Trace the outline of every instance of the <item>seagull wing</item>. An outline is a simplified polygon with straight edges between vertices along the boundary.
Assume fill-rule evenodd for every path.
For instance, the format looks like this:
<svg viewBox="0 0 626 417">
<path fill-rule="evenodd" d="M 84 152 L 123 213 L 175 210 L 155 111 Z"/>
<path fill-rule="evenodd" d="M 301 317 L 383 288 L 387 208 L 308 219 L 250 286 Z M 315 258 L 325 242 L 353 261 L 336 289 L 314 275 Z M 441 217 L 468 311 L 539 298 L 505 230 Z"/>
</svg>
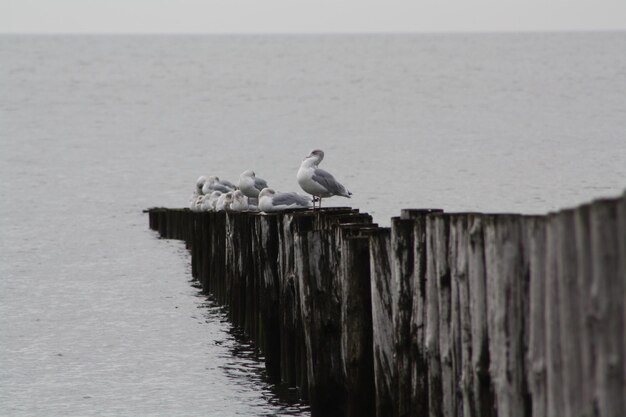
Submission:
<svg viewBox="0 0 626 417">
<path fill-rule="evenodd" d="M 349 196 L 350 194 L 343 185 L 338 182 L 330 173 L 322 169 L 317 168 L 314 172 L 311 179 L 323 187 L 330 193 L 337 195 Z"/>
<path fill-rule="evenodd" d="M 268 187 L 267 182 L 264 180 L 260 178 L 255 178 L 254 183 L 254 187 L 259 191 L 263 190 L 263 189 Z"/>
<path fill-rule="evenodd" d="M 300 195 L 296 193 L 281 193 L 275 195 L 272 200 L 274 205 L 278 206 L 280 205 L 289 206 L 296 205 L 302 207 L 309 207 L 311 203 L 311 199 Z"/>
<path fill-rule="evenodd" d="M 232 191 L 230 188 L 222 184 L 216 183 L 211 186 L 211 190 L 215 191 L 219 191 L 223 193 L 228 193 L 226 192 Z"/>
</svg>

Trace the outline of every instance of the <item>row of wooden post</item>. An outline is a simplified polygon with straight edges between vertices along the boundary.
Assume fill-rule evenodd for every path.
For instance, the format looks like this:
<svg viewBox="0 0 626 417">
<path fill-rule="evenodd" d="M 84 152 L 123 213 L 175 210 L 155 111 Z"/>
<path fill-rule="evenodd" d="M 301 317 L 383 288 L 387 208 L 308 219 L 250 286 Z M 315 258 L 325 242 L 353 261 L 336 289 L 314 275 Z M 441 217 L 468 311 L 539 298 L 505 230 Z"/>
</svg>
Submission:
<svg viewBox="0 0 626 417">
<path fill-rule="evenodd" d="M 626 416 L 626 193 L 622 198 L 606 199 L 544 216 L 508 214 L 446 213 L 440 210 L 402 210 L 389 229 L 376 226 L 369 215 L 345 207 L 265 215 L 249 213 L 194 213 L 184 209 L 149 209 L 150 226 L 164 237 L 184 240 L 192 254 L 192 272 L 204 289 L 229 308 L 232 323 L 242 327 L 263 352 L 268 373 L 275 381 L 299 388 L 302 399 L 310 403 L 313 416 L 435 416 L 541 416 Z"/>
</svg>

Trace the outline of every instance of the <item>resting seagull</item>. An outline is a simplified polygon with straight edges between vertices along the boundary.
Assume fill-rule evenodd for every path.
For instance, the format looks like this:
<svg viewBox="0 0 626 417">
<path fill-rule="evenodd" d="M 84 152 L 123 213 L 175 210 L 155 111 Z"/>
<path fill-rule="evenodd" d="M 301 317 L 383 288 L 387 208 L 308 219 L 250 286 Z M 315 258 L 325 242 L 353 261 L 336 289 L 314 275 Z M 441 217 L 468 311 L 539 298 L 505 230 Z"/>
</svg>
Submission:
<svg viewBox="0 0 626 417">
<path fill-rule="evenodd" d="M 215 207 L 215 211 L 230 211 L 232 200 L 232 196 L 233 192 L 232 191 L 220 195 L 216 203 Z"/>
<path fill-rule="evenodd" d="M 268 188 L 267 182 L 260 178 L 256 177 L 254 171 L 248 170 L 241 174 L 239 178 L 238 187 L 246 197 L 251 198 L 258 198 L 259 193 L 265 188 Z"/>
<path fill-rule="evenodd" d="M 337 195 L 349 198 L 352 194 L 328 172 L 317 167 L 324 158 L 324 152 L 321 150 L 313 150 L 302 162 L 299 170 L 297 174 L 297 179 L 300 186 L 307 193 L 319 198 L 319 206 L 321 209 L 321 199 Z"/>
<path fill-rule="evenodd" d="M 230 206 L 231 211 L 243 212 L 249 210 L 248 198 L 243 194 L 241 190 L 237 190 L 233 192 L 232 199 Z"/>
<path fill-rule="evenodd" d="M 200 176 L 197 181 L 196 184 L 196 194 L 203 194 L 202 189 L 207 180 L 207 177 L 205 176 Z"/>
<path fill-rule="evenodd" d="M 230 191 L 234 191 L 236 187 L 233 184 L 226 180 L 221 180 L 216 176 L 211 176 L 206 179 L 201 191 L 205 194 L 209 194 L 213 191 L 219 191 L 223 193 L 226 193 Z"/>
<path fill-rule="evenodd" d="M 216 205 L 219 198 L 222 194 L 220 191 L 213 191 L 208 197 L 206 200 L 208 200 L 208 210 L 206 211 L 216 211 Z"/>
<path fill-rule="evenodd" d="M 264 188 L 259 195 L 259 204 L 258 208 L 262 211 L 267 213 L 299 208 L 309 208 L 311 205 L 311 200 L 307 197 L 298 194 L 294 192 L 282 193 L 284 192 L 277 192 L 270 188 Z"/>
</svg>

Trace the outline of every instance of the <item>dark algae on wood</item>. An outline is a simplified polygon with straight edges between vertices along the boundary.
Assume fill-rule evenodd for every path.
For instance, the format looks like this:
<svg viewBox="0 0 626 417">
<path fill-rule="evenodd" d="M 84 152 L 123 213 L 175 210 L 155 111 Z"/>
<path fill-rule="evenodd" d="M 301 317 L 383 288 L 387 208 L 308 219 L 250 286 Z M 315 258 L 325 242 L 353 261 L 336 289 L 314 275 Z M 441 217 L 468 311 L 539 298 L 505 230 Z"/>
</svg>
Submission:
<svg viewBox="0 0 626 417">
<path fill-rule="evenodd" d="M 441 417 L 538 416 L 626 417 L 626 194 L 618 198 L 604 199 L 545 215 L 448 213 L 435 209 L 404 209 L 388 228 L 377 227 L 370 216 L 350 208 L 325 208 L 319 211 L 303 210 L 266 215 L 255 213 L 198 213 L 183 209 L 149 208 L 149 226 L 163 238 L 183 240 L 192 255 L 192 273 L 205 291 L 228 308 L 231 322 L 243 329 L 263 354 L 268 376 L 276 383 L 297 389 L 301 399 L 310 404 L 313 416 Z"/>
</svg>

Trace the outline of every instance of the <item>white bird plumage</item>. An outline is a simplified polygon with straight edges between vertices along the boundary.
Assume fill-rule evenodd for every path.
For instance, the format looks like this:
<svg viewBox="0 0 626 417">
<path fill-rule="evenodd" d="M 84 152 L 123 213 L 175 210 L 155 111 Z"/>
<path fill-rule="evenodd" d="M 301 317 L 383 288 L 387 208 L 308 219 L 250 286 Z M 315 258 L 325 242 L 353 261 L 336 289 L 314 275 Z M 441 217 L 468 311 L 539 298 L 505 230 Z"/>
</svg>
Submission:
<svg viewBox="0 0 626 417">
<path fill-rule="evenodd" d="M 235 185 L 230 182 L 226 180 L 221 180 L 216 176 L 211 176 L 206 179 L 201 191 L 205 194 L 209 194 L 213 191 L 219 191 L 223 193 L 226 193 L 230 191 L 234 191 L 236 189 Z"/>
<path fill-rule="evenodd" d="M 242 212 L 250 210 L 248 201 L 248 197 L 243 194 L 241 190 L 237 190 L 233 192 L 231 205 L 230 206 L 231 211 Z"/>
<path fill-rule="evenodd" d="M 232 197 L 233 193 L 234 192 L 230 191 L 219 196 L 216 203 L 215 207 L 215 211 L 230 211 L 230 206 L 232 202 Z"/>
<path fill-rule="evenodd" d="M 249 198 L 257 198 L 261 190 L 268 187 L 267 182 L 263 179 L 256 176 L 254 170 L 246 170 L 240 175 L 239 180 L 237 185 L 244 195 Z"/>
<path fill-rule="evenodd" d="M 307 208 L 311 207 L 312 202 L 310 198 L 301 195 L 294 192 L 277 192 L 270 188 L 264 188 L 259 195 L 259 202 L 258 209 L 266 213 L 301 208 Z"/>
<path fill-rule="evenodd" d="M 320 199 L 319 203 L 321 208 L 321 199 L 337 195 L 350 198 L 352 193 L 346 189 L 343 185 L 334 178 L 333 175 L 322 169 L 317 167 L 324 158 L 324 151 L 317 149 L 312 151 L 302 162 L 297 175 L 297 179 L 300 186 L 304 191 L 311 195 Z"/>
</svg>

